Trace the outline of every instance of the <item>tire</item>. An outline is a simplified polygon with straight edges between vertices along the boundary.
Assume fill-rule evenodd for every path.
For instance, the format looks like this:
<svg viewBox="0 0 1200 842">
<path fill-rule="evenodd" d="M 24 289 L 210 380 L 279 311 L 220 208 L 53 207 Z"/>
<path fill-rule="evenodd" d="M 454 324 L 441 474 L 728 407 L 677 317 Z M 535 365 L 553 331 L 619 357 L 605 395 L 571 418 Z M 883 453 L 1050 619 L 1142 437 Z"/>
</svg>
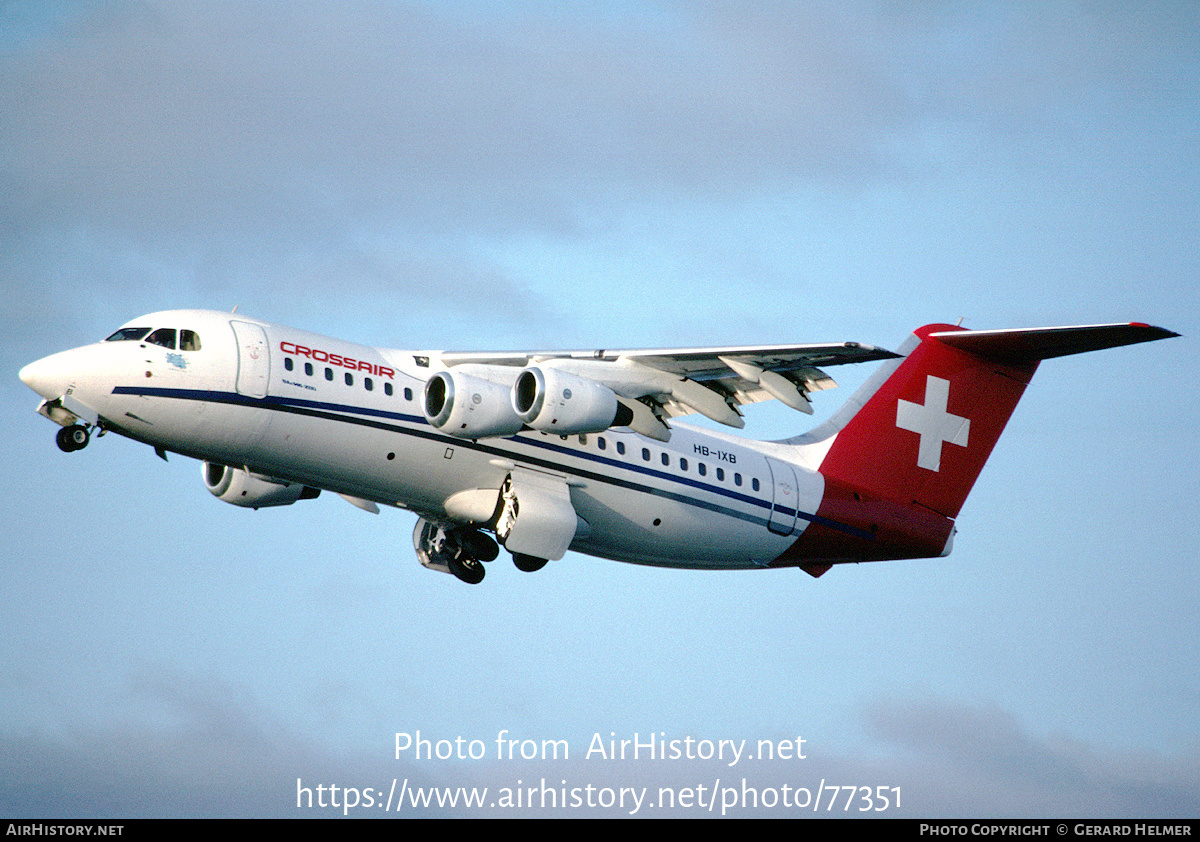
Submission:
<svg viewBox="0 0 1200 842">
<path fill-rule="evenodd" d="M 462 581 L 471 584 L 478 584 L 483 580 L 486 571 L 481 562 L 476 559 L 468 558 L 457 558 L 449 561 L 448 565 L 450 572 Z"/>
<path fill-rule="evenodd" d="M 523 572 L 535 572 L 543 568 L 549 560 L 518 553 L 513 553 L 513 560 L 516 567 Z"/>
<path fill-rule="evenodd" d="M 73 452 L 83 448 L 89 443 L 90 435 L 87 429 L 80 425 L 61 428 L 56 437 L 56 443 L 63 452 Z"/>
</svg>

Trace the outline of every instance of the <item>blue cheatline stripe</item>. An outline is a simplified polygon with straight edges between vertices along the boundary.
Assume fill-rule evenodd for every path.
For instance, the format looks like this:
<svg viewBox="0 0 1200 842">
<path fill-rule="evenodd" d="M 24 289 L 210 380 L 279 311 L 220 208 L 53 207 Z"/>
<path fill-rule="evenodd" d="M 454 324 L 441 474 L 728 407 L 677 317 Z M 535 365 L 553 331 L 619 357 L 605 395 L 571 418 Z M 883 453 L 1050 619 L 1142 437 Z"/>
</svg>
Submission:
<svg viewBox="0 0 1200 842">
<path fill-rule="evenodd" d="M 404 427 L 381 419 L 430 427 L 425 417 L 385 410 L 297 398 L 274 396 L 255 398 L 234 392 L 137 386 L 119 386 L 112 389 L 113 394 L 157 397 L 208 402 L 259 408 L 367 427 L 471 449 L 484 454 L 522 460 L 552 470 L 566 470 L 560 463 L 521 455 L 508 450 L 426 429 Z M 773 508 L 772 502 L 692 479 L 660 471 L 631 462 L 624 462 L 597 454 L 570 449 L 541 438 L 513 436 L 504 440 L 600 464 L 699 489 L 746 504 L 769 510 Z M 663 498 L 766 526 L 768 519 L 693 497 L 587 470 L 572 468 L 571 473 L 579 477 Z M 870 538 L 870 533 L 811 513 L 778 507 L 779 514 L 790 515 L 855 535 Z"/>
</svg>

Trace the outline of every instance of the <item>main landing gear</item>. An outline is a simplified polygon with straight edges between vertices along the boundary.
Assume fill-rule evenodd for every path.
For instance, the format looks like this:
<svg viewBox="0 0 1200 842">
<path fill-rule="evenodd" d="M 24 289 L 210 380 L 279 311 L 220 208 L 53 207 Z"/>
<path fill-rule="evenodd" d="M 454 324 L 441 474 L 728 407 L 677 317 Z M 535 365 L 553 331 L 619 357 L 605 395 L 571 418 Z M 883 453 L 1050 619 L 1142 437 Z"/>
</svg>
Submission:
<svg viewBox="0 0 1200 842">
<path fill-rule="evenodd" d="M 476 584 L 482 581 L 485 575 L 484 562 L 494 560 L 499 554 L 499 546 L 487 535 L 475 529 L 425 520 L 421 518 L 414 529 L 414 543 L 419 562 L 424 566 L 450 573 L 468 584 Z"/>
<path fill-rule="evenodd" d="M 79 424 L 61 428 L 57 434 L 56 441 L 59 448 L 64 452 L 73 452 L 86 447 L 90 439 L 90 433 L 87 427 Z"/>
<path fill-rule="evenodd" d="M 482 581 L 485 575 L 484 563 L 498 558 L 500 547 L 488 534 L 477 529 L 452 523 L 431 521 L 420 518 L 414 530 L 414 544 L 419 561 L 424 567 L 450 573 L 468 584 L 476 584 Z M 513 553 L 514 565 L 521 571 L 532 572 L 540 569 L 547 563 L 546 559 Z"/>
</svg>

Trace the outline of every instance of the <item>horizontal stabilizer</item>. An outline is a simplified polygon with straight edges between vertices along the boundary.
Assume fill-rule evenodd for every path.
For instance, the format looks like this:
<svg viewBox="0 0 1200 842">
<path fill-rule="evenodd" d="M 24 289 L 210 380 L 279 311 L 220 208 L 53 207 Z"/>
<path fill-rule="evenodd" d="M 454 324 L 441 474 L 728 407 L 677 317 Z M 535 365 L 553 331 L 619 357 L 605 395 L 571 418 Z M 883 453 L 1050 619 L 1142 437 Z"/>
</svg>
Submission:
<svg viewBox="0 0 1200 842">
<path fill-rule="evenodd" d="M 980 357 L 1010 364 L 1029 362 L 1173 337 L 1180 335 L 1168 330 L 1140 323 L 1004 330 L 970 331 L 942 331 L 930 333 L 930 337 Z"/>
</svg>

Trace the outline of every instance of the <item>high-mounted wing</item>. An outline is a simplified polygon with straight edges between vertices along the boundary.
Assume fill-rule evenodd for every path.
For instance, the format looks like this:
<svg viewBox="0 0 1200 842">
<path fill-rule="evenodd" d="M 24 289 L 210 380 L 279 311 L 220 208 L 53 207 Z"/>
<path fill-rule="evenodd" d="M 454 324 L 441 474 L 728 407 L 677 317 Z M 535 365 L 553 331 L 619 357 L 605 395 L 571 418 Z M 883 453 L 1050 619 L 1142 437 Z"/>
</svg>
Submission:
<svg viewBox="0 0 1200 842">
<path fill-rule="evenodd" d="M 598 431 L 609 426 L 628 426 L 638 432 L 665 441 L 671 436 L 664 419 L 698 412 L 718 422 L 739 428 L 745 425 L 737 406 L 774 398 L 803 412 L 813 412 L 807 394 L 837 385 L 821 367 L 886 359 L 897 356 L 892 351 L 856 343 L 808 345 L 741 346 L 706 348 L 487 353 L 447 352 L 433 355 L 451 374 L 434 375 L 426 392 L 426 414 L 433 420 L 444 413 L 446 426 L 468 437 L 514 433 L 498 421 L 498 397 L 477 392 L 471 397 L 476 406 L 490 404 L 496 411 L 474 424 L 470 419 L 449 421 L 456 378 L 481 379 L 511 390 L 512 404 L 522 422 L 536 429 L 567 434 Z M 615 406 L 605 401 L 609 391 L 616 399 Z M 575 401 L 576 410 L 568 409 L 568 401 Z"/>
</svg>

